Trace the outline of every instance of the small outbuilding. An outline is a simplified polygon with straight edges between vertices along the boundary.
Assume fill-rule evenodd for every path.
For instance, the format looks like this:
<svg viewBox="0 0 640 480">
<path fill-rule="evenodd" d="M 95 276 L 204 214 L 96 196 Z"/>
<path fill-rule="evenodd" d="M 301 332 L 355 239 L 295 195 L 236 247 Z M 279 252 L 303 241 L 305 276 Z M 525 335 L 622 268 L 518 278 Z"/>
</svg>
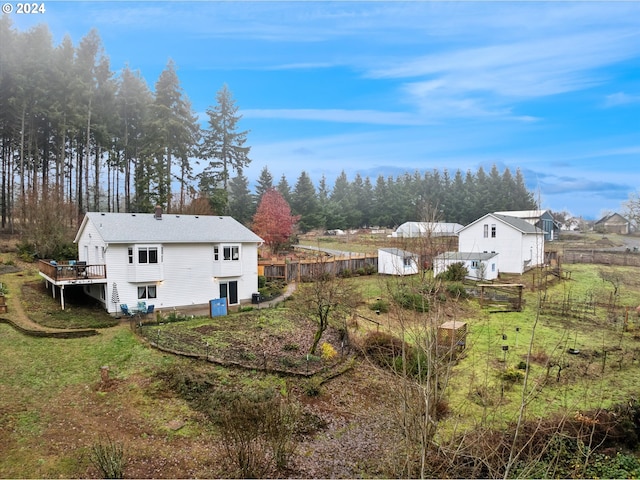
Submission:
<svg viewBox="0 0 640 480">
<path fill-rule="evenodd" d="M 493 280 L 498 277 L 498 253 L 494 252 L 444 252 L 433 259 L 434 277 L 446 271 L 452 265 L 458 263 L 462 263 L 467 270 L 468 273 L 466 278 L 479 281 Z"/>
<path fill-rule="evenodd" d="M 463 227 L 463 225 L 457 223 L 437 222 L 421 222 L 409 221 L 400 225 L 392 235 L 393 237 L 406 238 L 424 237 L 449 236 L 456 236 Z"/>
<path fill-rule="evenodd" d="M 462 350 L 466 347 L 467 323 L 453 320 L 444 323 L 439 326 L 437 332 L 437 344 L 448 348 Z"/>
<path fill-rule="evenodd" d="M 397 248 L 382 248 L 378 250 L 378 274 L 397 275 L 408 275 L 417 274 L 419 271 L 419 257 L 417 254 Z"/>
</svg>

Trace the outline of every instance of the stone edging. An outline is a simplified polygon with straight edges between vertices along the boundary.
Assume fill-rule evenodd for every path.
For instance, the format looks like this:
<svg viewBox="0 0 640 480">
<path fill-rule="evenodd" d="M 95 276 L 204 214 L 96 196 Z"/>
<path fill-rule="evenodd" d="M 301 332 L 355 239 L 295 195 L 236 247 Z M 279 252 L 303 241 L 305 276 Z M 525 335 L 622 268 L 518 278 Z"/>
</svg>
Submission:
<svg viewBox="0 0 640 480">
<path fill-rule="evenodd" d="M 40 338 L 59 338 L 66 339 L 81 338 L 98 335 L 98 331 L 94 329 L 68 330 L 55 331 L 45 330 L 40 330 L 28 329 L 23 327 L 11 320 L 6 318 L 0 317 L 0 323 L 4 323 L 10 325 L 16 330 L 28 336 Z"/>
<path fill-rule="evenodd" d="M 282 375 L 309 378 L 321 373 L 330 371 L 345 361 L 341 360 L 331 365 L 321 367 L 317 369 L 307 372 L 303 372 L 278 368 L 264 368 L 254 365 L 246 365 L 240 362 L 219 360 L 210 355 L 197 354 L 174 350 L 167 347 L 163 347 L 154 342 L 149 340 L 142 336 L 137 337 L 142 339 L 151 347 L 163 352 L 187 358 L 202 360 L 225 367 L 232 367 L 241 368 L 247 370 L 253 370 Z M 352 367 L 348 367 L 341 371 L 329 375 L 327 379 L 333 378 L 350 369 Z"/>
</svg>

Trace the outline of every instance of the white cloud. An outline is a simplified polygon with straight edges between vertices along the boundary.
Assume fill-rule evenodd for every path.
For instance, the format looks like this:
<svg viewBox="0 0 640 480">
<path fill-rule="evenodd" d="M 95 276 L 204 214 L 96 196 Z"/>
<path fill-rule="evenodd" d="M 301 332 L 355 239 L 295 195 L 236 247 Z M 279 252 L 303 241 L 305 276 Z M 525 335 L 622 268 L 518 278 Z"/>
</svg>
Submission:
<svg viewBox="0 0 640 480">
<path fill-rule="evenodd" d="M 298 120 L 306 120 L 345 123 L 354 123 L 384 125 L 421 125 L 426 124 L 424 120 L 414 114 L 402 112 L 388 112 L 372 110 L 317 109 L 246 109 L 241 112 L 244 118 L 263 118 Z"/>
<path fill-rule="evenodd" d="M 633 95 L 622 92 L 618 92 L 606 96 L 604 104 L 605 107 L 613 107 L 638 103 L 640 103 L 640 95 Z"/>
<path fill-rule="evenodd" d="M 615 31 L 601 31 L 591 33 L 472 48 L 466 48 L 424 56 L 370 71 L 373 78 L 413 78 L 410 91 L 419 97 L 448 96 L 483 93 L 503 97 L 530 98 L 557 94 L 587 88 L 601 83 L 604 79 L 597 69 L 631 58 L 640 52 L 640 34 Z"/>
</svg>

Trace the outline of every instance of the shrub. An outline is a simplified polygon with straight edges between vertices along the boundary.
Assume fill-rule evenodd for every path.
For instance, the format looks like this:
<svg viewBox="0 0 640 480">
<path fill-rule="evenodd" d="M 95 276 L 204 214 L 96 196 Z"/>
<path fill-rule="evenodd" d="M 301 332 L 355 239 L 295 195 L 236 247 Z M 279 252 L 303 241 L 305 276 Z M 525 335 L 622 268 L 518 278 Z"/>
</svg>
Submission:
<svg viewBox="0 0 640 480">
<path fill-rule="evenodd" d="M 374 303 L 369 306 L 370 310 L 371 310 L 378 313 L 388 313 L 389 311 L 389 302 L 385 300 L 381 299 L 377 299 Z"/>
<path fill-rule="evenodd" d="M 428 370 L 428 364 L 425 352 L 403 342 L 398 338 L 390 334 L 382 332 L 370 332 L 363 340 L 362 347 L 363 353 L 369 357 L 372 361 L 381 367 L 390 369 L 395 372 L 406 372 L 408 376 L 418 377 L 416 376 L 424 377 Z M 404 360 L 403 357 L 403 347 L 404 349 Z"/>
<path fill-rule="evenodd" d="M 365 355 L 370 358 L 373 362 L 382 367 L 388 367 L 393 364 L 393 359 L 402 354 L 402 341 L 398 338 L 388 333 L 382 332 L 371 332 L 365 336 L 362 342 L 362 350 Z"/>
<path fill-rule="evenodd" d="M 280 363 L 286 368 L 292 368 L 296 366 L 297 362 L 293 359 L 287 356 L 284 356 L 280 358 Z"/>
<path fill-rule="evenodd" d="M 373 265 L 369 265 L 369 264 L 365 266 L 365 270 L 369 276 L 370 275 L 377 273 L 377 270 L 375 266 Z"/>
<path fill-rule="evenodd" d="M 454 282 L 447 285 L 446 287 L 447 293 L 451 296 L 455 298 L 464 298 L 462 299 L 468 298 L 468 294 L 464 285 L 458 282 Z"/>
<path fill-rule="evenodd" d="M 124 478 L 124 469 L 126 464 L 126 460 L 124 456 L 124 450 L 122 444 L 115 442 L 108 438 L 105 443 L 99 442 L 94 444 L 91 449 L 90 460 L 93 465 L 99 470 L 102 478 L 111 479 L 120 479 Z"/>
<path fill-rule="evenodd" d="M 311 397 L 315 397 L 320 395 L 321 391 L 321 385 L 322 383 L 320 379 L 315 377 L 310 377 L 304 384 L 304 391 L 307 396 Z"/>
<path fill-rule="evenodd" d="M 525 373 L 521 370 L 513 366 L 510 366 L 503 371 L 500 377 L 504 380 L 513 383 L 521 382 L 524 378 Z"/>
<path fill-rule="evenodd" d="M 326 361 L 327 361 L 331 360 L 337 356 L 337 352 L 333 346 L 329 343 L 326 342 L 321 345 L 321 358 Z"/>
<path fill-rule="evenodd" d="M 267 477 L 272 467 L 285 468 L 294 453 L 297 446 L 294 434 L 300 411 L 291 403 L 272 393 L 267 392 L 257 397 L 237 396 L 222 409 L 217 422 L 223 438 L 223 445 L 228 459 L 236 468 L 239 478 L 258 478 Z"/>
<path fill-rule="evenodd" d="M 265 287 L 267 283 L 267 279 L 265 276 L 261 275 L 259 276 L 258 277 L 258 289 L 263 288 Z"/>
<path fill-rule="evenodd" d="M 403 308 L 413 310 L 424 313 L 429 311 L 429 300 L 419 293 L 409 292 L 400 288 L 398 291 L 394 292 L 393 296 L 395 301 Z"/>
<path fill-rule="evenodd" d="M 448 281 L 463 281 L 468 274 L 468 270 L 461 261 L 450 265 L 449 266 L 446 271 L 438 275 L 438 277 Z"/>
<path fill-rule="evenodd" d="M 18 256 L 22 261 L 29 262 L 33 262 L 37 258 L 36 245 L 31 243 L 26 242 L 22 242 L 17 245 Z"/>
</svg>

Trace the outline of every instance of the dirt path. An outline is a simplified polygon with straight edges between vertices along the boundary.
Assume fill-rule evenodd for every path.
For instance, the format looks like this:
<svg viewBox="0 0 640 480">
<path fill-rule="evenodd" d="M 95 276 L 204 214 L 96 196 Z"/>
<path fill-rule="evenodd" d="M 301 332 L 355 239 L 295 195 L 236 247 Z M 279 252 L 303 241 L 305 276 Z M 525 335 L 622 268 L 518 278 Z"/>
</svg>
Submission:
<svg viewBox="0 0 640 480">
<path fill-rule="evenodd" d="M 77 330 L 56 329 L 45 327 L 31 320 L 25 310 L 21 301 L 22 293 L 22 289 L 24 285 L 28 280 L 22 272 L 17 273 L 3 274 L 0 279 L 7 287 L 8 293 L 6 297 L 8 312 L 1 316 L 14 323 L 24 330 L 43 332 L 61 333 L 75 331 Z"/>
</svg>

